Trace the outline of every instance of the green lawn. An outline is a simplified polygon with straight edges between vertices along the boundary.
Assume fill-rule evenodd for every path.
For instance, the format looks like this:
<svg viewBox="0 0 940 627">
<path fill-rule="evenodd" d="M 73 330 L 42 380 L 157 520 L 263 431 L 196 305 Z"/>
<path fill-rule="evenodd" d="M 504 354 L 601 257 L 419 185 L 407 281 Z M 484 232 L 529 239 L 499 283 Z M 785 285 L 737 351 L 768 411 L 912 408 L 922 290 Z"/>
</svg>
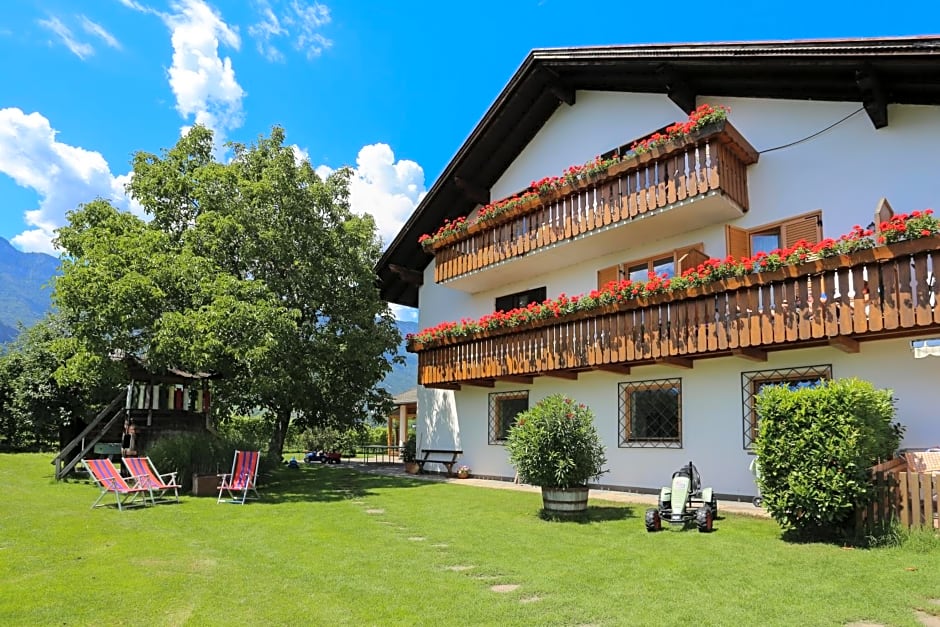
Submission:
<svg viewBox="0 0 940 627">
<path fill-rule="evenodd" d="M 315 465 L 292 471 L 283 469 L 261 489 L 264 500 L 244 506 L 216 504 L 214 499 L 184 498 L 182 503 L 121 512 L 111 508 L 89 509 L 98 489 L 82 482 L 54 483 L 48 455 L 0 455 L 0 625 L 82 625 L 100 622 L 149 625 L 281 624 L 428 625 L 699 625 L 837 625 L 860 619 L 892 625 L 917 625 L 914 608 L 940 614 L 940 556 L 937 542 L 869 550 L 783 542 L 775 522 L 727 515 L 708 536 L 694 531 L 646 534 L 642 521 L 643 507 L 592 500 L 589 522 L 548 522 L 537 517 L 540 501 L 536 494 L 357 473 L 348 467 Z M 498 585 L 518 585 L 512 592 L 492 591 Z"/>
</svg>

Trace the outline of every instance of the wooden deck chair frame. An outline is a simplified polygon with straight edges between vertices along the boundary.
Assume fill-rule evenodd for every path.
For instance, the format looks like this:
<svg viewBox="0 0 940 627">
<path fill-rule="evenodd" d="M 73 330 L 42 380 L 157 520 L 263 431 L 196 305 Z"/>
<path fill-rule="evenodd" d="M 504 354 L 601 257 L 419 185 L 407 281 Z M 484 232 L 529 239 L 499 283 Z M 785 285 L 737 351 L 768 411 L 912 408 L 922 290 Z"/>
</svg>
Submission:
<svg viewBox="0 0 940 627">
<path fill-rule="evenodd" d="M 168 493 L 172 491 L 172 497 L 178 504 L 179 500 L 178 490 L 181 488 L 176 479 L 177 472 L 167 473 L 158 473 L 152 461 L 149 457 L 124 457 L 123 461 L 130 474 L 138 478 L 137 485 L 149 488 L 154 492 L 154 503 L 156 498 L 169 503 L 170 497 Z"/>
<path fill-rule="evenodd" d="M 218 504 L 226 500 L 222 494 L 228 492 L 229 498 L 228 502 L 242 504 L 249 498 L 257 499 L 259 498 L 256 488 L 256 481 L 260 455 L 260 451 L 242 451 L 236 450 L 231 473 L 220 475 L 220 482 Z M 254 497 L 249 497 L 249 492 L 254 493 Z"/>
<path fill-rule="evenodd" d="M 111 492 L 115 495 L 117 507 L 122 511 L 124 506 L 134 504 L 138 497 L 143 501 L 139 504 L 146 506 L 148 496 L 153 504 L 153 494 L 150 488 L 138 483 L 136 477 L 130 477 L 130 484 L 120 474 L 109 459 L 83 459 L 82 463 L 88 470 L 90 476 L 101 491 L 92 508 L 97 507 L 103 498 Z"/>
</svg>

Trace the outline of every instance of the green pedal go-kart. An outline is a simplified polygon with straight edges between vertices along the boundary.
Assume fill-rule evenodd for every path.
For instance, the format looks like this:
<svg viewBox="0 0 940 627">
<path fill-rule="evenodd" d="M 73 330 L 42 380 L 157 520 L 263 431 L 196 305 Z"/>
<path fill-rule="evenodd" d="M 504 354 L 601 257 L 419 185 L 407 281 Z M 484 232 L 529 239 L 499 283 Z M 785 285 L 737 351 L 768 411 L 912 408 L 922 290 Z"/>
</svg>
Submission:
<svg viewBox="0 0 940 627">
<path fill-rule="evenodd" d="M 684 527 L 689 523 L 694 522 L 700 532 L 710 532 L 713 528 L 713 522 L 718 513 L 718 505 L 711 488 L 702 488 L 700 474 L 691 461 L 672 475 L 672 482 L 670 486 L 661 488 L 658 507 L 647 509 L 645 516 L 646 531 L 653 532 L 661 530 L 663 522 Z"/>
</svg>

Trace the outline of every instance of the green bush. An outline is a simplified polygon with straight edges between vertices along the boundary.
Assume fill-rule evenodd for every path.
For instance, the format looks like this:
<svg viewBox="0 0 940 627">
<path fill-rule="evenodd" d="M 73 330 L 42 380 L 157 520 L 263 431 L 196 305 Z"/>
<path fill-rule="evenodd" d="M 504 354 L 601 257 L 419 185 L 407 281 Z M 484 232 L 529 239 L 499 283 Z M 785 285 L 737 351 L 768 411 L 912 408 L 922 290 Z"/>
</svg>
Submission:
<svg viewBox="0 0 940 627">
<path fill-rule="evenodd" d="M 251 450 L 266 450 L 269 446 L 272 438 L 274 425 L 262 415 L 256 416 L 231 416 L 219 425 L 217 430 L 221 438 L 228 440 L 240 442 Z"/>
<path fill-rule="evenodd" d="M 604 447 L 596 431 L 593 412 L 584 405 L 560 394 L 547 397 L 530 409 L 518 415 L 515 426 L 510 430 L 507 445 L 511 461 L 523 482 L 545 487 L 567 488 L 585 485 L 589 479 L 600 477 L 606 462 Z"/>
<path fill-rule="evenodd" d="M 417 457 L 416 444 L 416 434 L 412 431 L 409 436 L 401 450 L 401 458 L 404 463 L 414 463 Z"/>
<path fill-rule="evenodd" d="M 261 450 L 258 484 L 262 483 L 263 477 L 280 464 L 280 460 L 268 454 L 266 447 L 259 448 L 255 443 L 235 438 L 221 437 L 208 433 L 183 433 L 160 438 L 149 446 L 147 452 L 158 471 L 164 473 L 177 472 L 177 480 L 185 491 L 192 489 L 192 477 L 193 473 L 204 474 L 220 474 L 230 472 L 235 450 Z"/>
<path fill-rule="evenodd" d="M 759 433 L 755 447 L 760 466 L 759 484 L 766 508 L 777 522 L 787 529 L 812 536 L 844 535 L 851 530 L 856 508 L 866 505 L 870 498 L 869 468 L 880 461 L 894 457 L 904 428 L 892 422 L 895 414 L 892 390 L 876 390 L 871 383 L 854 379 L 842 379 L 823 383 L 817 387 L 792 389 L 782 385 L 765 387 L 756 397 L 756 409 L 759 419 Z"/>
</svg>

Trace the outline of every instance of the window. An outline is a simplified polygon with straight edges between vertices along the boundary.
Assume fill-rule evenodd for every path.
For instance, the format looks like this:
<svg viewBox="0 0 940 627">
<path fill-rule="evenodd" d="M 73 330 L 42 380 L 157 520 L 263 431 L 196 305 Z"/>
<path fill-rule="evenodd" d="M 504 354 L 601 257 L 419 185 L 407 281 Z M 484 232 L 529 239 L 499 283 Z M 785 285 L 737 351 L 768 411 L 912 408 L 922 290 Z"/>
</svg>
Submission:
<svg viewBox="0 0 940 627">
<path fill-rule="evenodd" d="M 517 308 L 523 308 L 532 302 L 536 302 L 540 303 L 546 300 L 546 286 L 498 297 L 495 299 L 495 310 L 505 312 Z"/>
<path fill-rule="evenodd" d="M 752 448 L 758 432 L 758 418 L 755 408 L 755 398 L 764 387 L 770 385 L 786 385 L 793 389 L 816 386 L 823 380 L 829 380 L 833 377 L 831 365 L 808 366 L 810 367 L 746 372 L 742 373 L 743 415 L 743 442 L 745 450 Z"/>
<path fill-rule="evenodd" d="M 665 379 L 638 382 L 620 383 L 619 388 L 620 416 L 620 447 L 648 447 L 681 448 L 681 379 Z"/>
<path fill-rule="evenodd" d="M 727 253 L 735 258 L 750 257 L 759 252 L 770 252 L 779 248 L 786 248 L 792 246 L 801 239 L 813 245 L 822 239 L 822 221 L 821 212 L 816 211 L 798 216 L 791 219 L 750 229 L 743 229 L 726 224 Z"/>
<path fill-rule="evenodd" d="M 528 390 L 493 393 L 489 394 L 489 444 L 501 444 L 507 439 L 509 431 L 515 424 L 517 415 L 522 412 L 528 410 Z"/>
<path fill-rule="evenodd" d="M 695 245 L 660 254 L 647 258 L 619 264 L 598 270 L 598 289 L 602 289 L 608 282 L 628 279 L 635 281 L 647 281 L 650 272 L 671 277 L 682 273 L 685 269 L 696 266 L 708 258 L 703 251 L 703 245 L 700 243 Z"/>
</svg>

